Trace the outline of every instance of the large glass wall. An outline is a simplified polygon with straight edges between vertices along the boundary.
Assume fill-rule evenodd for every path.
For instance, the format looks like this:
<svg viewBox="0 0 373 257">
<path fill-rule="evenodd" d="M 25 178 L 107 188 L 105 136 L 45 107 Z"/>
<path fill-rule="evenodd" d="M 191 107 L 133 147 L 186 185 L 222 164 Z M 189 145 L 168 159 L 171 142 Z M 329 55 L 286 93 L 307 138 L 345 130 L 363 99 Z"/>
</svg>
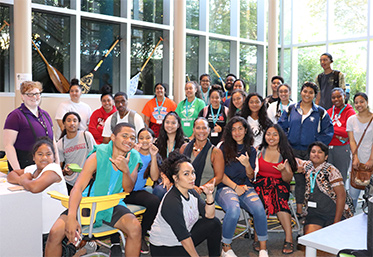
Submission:
<svg viewBox="0 0 373 257">
<path fill-rule="evenodd" d="M 0 32 L 0 92 L 9 91 L 10 79 L 11 74 L 10 73 L 11 68 L 10 67 L 10 27 L 4 22 L 10 22 L 10 7 L 0 5 L 0 28 L 2 29 Z"/>
<path fill-rule="evenodd" d="M 303 82 L 308 80 L 315 81 L 316 76 L 324 71 L 319 63 L 320 55 L 326 52 L 330 53 L 333 57 L 334 61 L 331 68 L 345 73 L 345 80 L 351 87 L 351 94 L 361 91 L 366 92 L 367 90 L 366 86 L 372 78 L 367 70 L 373 63 L 368 57 L 371 53 L 370 43 L 373 37 L 373 33 L 368 23 L 370 14 L 368 0 L 343 0 L 339 1 L 333 0 L 313 1 L 281 0 L 282 19 L 281 30 L 281 44 L 282 52 L 281 73 L 287 81 L 293 84 L 293 88 L 299 88 Z"/>
</svg>

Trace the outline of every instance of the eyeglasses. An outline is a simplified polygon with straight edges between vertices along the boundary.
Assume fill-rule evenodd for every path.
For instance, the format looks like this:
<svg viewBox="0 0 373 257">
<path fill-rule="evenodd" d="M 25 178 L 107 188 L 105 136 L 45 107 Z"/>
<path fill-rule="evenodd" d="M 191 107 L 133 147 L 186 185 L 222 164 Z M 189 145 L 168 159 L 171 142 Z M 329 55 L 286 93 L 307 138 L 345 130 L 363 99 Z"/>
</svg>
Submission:
<svg viewBox="0 0 373 257">
<path fill-rule="evenodd" d="M 207 80 L 201 80 L 201 82 L 206 82 L 206 83 L 211 81 Z"/>
<path fill-rule="evenodd" d="M 41 95 L 41 93 L 26 93 L 23 95 L 25 95 L 31 98 L 32 97 L 37 96 L 35 97 L 40 97 Z"/>
</svg>

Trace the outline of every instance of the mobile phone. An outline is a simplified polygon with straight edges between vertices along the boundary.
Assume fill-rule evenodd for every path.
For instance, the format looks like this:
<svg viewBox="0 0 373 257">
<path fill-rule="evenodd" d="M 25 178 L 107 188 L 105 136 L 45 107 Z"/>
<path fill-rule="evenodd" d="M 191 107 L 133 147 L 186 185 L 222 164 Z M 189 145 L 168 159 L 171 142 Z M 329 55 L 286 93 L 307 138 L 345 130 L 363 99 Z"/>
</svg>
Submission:
<svg viewBox="0 0 373 257">
<path fill-rule="evenodd" d="M 79 246 L 82 240 L 82 238 L 81 233 L 80 235 L 78 231 L 76 231 L 74 241 L 74 246 L 77 247 Z"/>
</svg>

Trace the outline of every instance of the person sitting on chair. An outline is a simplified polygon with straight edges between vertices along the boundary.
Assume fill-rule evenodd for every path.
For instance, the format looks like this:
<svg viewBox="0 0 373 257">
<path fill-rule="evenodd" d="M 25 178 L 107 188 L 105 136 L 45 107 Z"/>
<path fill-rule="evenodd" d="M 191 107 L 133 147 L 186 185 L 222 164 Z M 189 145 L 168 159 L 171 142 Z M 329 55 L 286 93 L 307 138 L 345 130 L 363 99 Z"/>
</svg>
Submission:
<svg viewBox="0 0 373 257">
<path fill-rule="evenodd" d="M 54 224 L 50 231 L 46 247 L 45 256 L 61 256 L 62 252 L 62 242 L 66 236 L 70 242 L 74 242 L 75 238 L 76 232 L 81 232 L 81 228 L 77 220 L 77 212 L 82 196 L 98 196 L 115 194 L 124 190 L 124 192 L 131 192 L 135 183 L 131 177 L 131 173 L 136 173 L 141 168 L 142 164 L 139 154 L 136 150 L 132 149 L 136 141 L 135 127 L 128 123 L 119 123 L 115 127 L 109 143 L 96 146 L 91 154 L 86 161 L 82 170 L 71 192 L 69 202 L 69 209 L 63 213 Z M 139 256 L 140 252 L 141 238 L 141 227 L 139 222 L 136 218 L 125 205 L 122 200 L 118 205 L 113 208 L 112 213 L 109 218 L 104 218 L 106 213 L 97 215 L 96 223 L 103 222 L 124 232 L 127 236 L 125 247 L 126 256 Z M 96 179 L 90 187 L 88 185 L 93 175 L 96 175 Z"/>
</svg>

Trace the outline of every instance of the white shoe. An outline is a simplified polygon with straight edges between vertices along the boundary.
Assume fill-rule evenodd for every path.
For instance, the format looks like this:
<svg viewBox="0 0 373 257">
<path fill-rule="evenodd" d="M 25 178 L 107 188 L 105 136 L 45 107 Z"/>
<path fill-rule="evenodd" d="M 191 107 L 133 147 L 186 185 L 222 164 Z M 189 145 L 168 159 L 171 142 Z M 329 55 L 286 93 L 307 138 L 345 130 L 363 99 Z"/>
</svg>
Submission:
<svg viewBox="0 0 373 257">
<path fill-rule="evenodd" d="M 259 257 L 268 257 L 269 255 L 268 256 L 268 251 L 266 250 L 260 250 L 259 253 Z"/>
<path fill-rule="evenodd" d="M 235 253 L 234 253 L 232 249 L 231 249 L 226 252 L 223 250 L 222 249 L 221 257 L 237 257 Z"/>
<path fill-rule="evenodd" d="M 84 247 L 86 250 L 87 251 L 86 254 L 88 254 L 96 252 L 97 248 L 97 243 L 94 241 L 88 241 Z"/>
</svg>

